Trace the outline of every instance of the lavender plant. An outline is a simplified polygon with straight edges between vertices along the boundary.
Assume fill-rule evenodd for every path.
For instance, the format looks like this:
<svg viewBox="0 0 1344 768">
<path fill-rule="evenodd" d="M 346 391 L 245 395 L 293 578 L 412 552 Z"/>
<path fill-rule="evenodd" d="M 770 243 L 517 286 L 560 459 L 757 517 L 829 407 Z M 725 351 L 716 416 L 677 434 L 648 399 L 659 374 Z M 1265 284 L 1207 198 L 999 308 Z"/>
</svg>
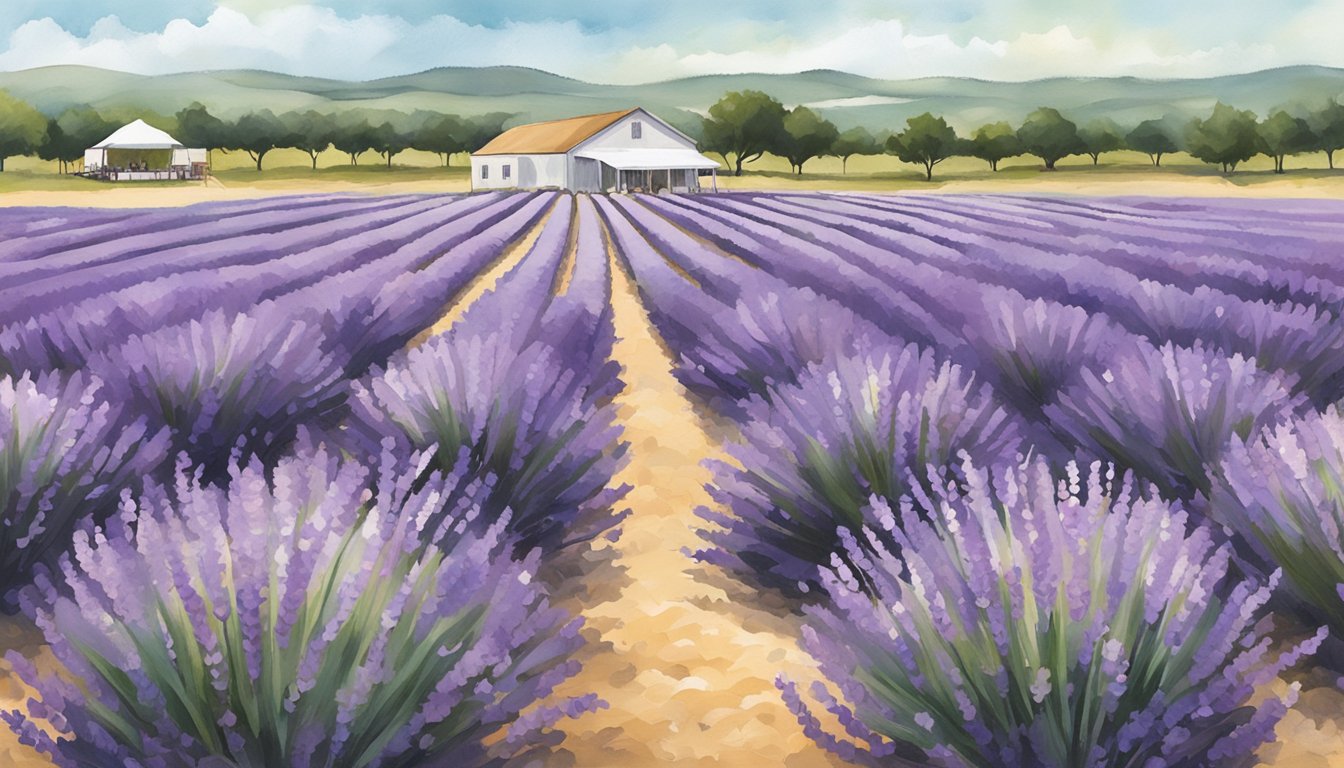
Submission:
<svg viewBox="0 0 1344 768">
<path fill-rule="evenodd" d="M 1216 520 L 1229 526 L 1250 545 L 1256 565 L 1266 570 L 1281 569 L 1298 604 L 1312 620 L 1325 621 L 1338 636 L 1344 636 L 1344 418 L 1334 406 L 1321 413 L 1313 411 L 1291 422 L 1269 427 L 1245 440 L 1234 440 L 1223 457 L 1210 507 Z"/>
<path fill-rule="evenodd" d="M 1212 485 L 1206 466 L 1216 465 L 1232 437 L 1245 438 L 1289 417 L 1305 403 L 1302 397 L 1290 394 L 1282 377 L 1256 369 L 1256 360 L 1236 355 L 1227 358 L 1218 351 L 1165 345 L 1158 350 L 1141 342 L 1130 342 L 1118 351 L 1105 371 L 1082 370 L 1080 381 L 1062 392 L 1057 402 L 1045 408 L 1057 431 L 1072 438 L 1084 452 L 1131 469 L 1158 486 L 1166 498 L 1208 497 Z"/>
<path fill-rule="evenodd" d="M 57 583 L 43 577 L 25 595 L 25 607 L 38 622 L 58 659 L 76 678 L 39 674 L 20 654 L 8 659 L 42 697 L 23 712 L 0 714 L 15 732 L 63 766 L 151 765 L 174 766 L 218 765 L 275 768 L 494 764 L 554 740 L 557 721 L 602 705 L 593 695 L 542 708 L 533 705 L 577 670 L 570 656 L 581 643 L 579 621 L 548 605 L 544 591 L 532 581 L 537 555 L 511 560 L 504 519 L 477 533 L 468 523 L 480 510 L 465 496 L 445 511 L 442 490 L 457 481 L 438 476 L 415 492 L 412 475 L 394 474 L 385 460 L 376 498 L 368 490 L 368 471 L 318 447 L 279 461 L 270 483 L 259 461 L 233 471 L 228 490 L 203 484 L 183 470 L 172 489 L 153 488 L 95 535 L 81 533 Z M 60 732 L 52 738 L 37 726 L 44 719 Z"/>
<path fill-rule="evenodd" d="M 903 348 L 881 346 L 805 370 L 795 386 L 779 388 L 769 400 L 753 399 L 746 404 L 748 418 L 742 425 L 741 441 L 727 448 L 733 463 L 715 462 L 711 495 L 727 512 L 701 509 L 699 515 L 714 526 L 701 535 L 715 546 L 696 556 L 724 567 L 748 581 L 790 592 L 814 583 L 817 566 L 826 562 L 838 546 L 837 527 L 856 532 L 869 523 L 869 499 L 875 496 L 895 501 L 917 486 L 932 487 L 959 480 L 959 453 L 966 451 L 978 461 L 991 462 L 1013 457 L 1021 449 L 1019 425 L 995 403 L 987 386 L 978 386 L 956 365 L 936 363 L 932 354 L 910 345 Z"/>
<path fill-rule="evenodd" d="M 848 704 L 814 683 L 809 702 L 794 683 L 781 677 L 777 685 L 809 735 L 831 751 L 862 764 L 1009 767 L 1249 766 L 1299 691 L 1295 682 L 1285 697 L 1247 704 L 1254 690 L 1317 649 L 1326 631 L 1275 654 L 1262 608 L 1275 584 L 1242 582 L 1229 574 L 1229 547 L 1216 545 L 1206 527 L 1188 527 L 1185 513 L 1167 503 L 1136 496 L 1127 477 L 1116 488 L 1112 471 L 1094 463 L 1085 479 L 1072 463 L 1066 481 L 1057 482 L 1039 459 L 1005 470 L 993 478 L 968 464 L 966 493 L 938 495 L 933 522 L 920 519 L 907 499 L 895 510 L 878 497 L 870 517 L 882 526 L 856 535 L 842 530 L 843 551 L 821 575 L 832 604 L 808 608 L 813 623 L 804 629 L 804 643 Z M 824 730 L 813 707 L 831 712 L 845 728 L 844 736 Z M 886 548 L 887 536 L 902 549 L 898 559 Z"/>
<path fill-rule="evenodd" d="M 449 468 L 465 450 L 477 477 L 490 479 L 492 489 L 479 524 L 488 525 L 511 509 L 511 530 L 525 550 L 537 545 L 550 550 L 595 537 L 620 521 L 610 511 L 626 490 L 606 488 L 625 456 L 613 405 L 599 392 L 591 391 L 586 355 L 575 361 L 566 360 L 551 346 L 538 340 L 516 349 L 512 333 L 497 330 L 479 334 L 455 334 L 436 337 L 392 361 L 386 370 L 375 370 L 366 379 L 354 383 L 347 437 L 355 454 L 373 456 L 385 440 L 392 439 L 403 456 L 418 450 L 434 449 L 439 466 Z"/>
<path fill-rule="evenodd" d="M 121 421 L 120 407 L 107 402 L 101 381 L 77 372 L 67 377 L 57 374 L 0 378 L 0 595 L 6 607 L 12 607 L 9 591 L 28 582 L 37 563 L 50 560 L 68 547 L 74 530 L 83 522 L 98 521 L 115 510 L 121 489 L 133 487 L 164 460 L 168 441 L 166 433 L 152 431 L 142 419 L 128 424 Z"/>
<path fill-rule="evenodd" d="M 733 307 L 718 307 L 712 316 L 698 318 L 699 328 L 690 343 L 682 344 L 677 375 L 684 385 L 701 396 L 719 412 L 739 420 L 746 415 L 744 402 L 752 397 L 770 398 L 774 389 L 796 383 L 800 371 L 838 355 L 853 355 L 889 336 L 844 307 L 805 288 L 777 287 L 773 290 L 755 291 L 739 299 Z"/>
<path fill-rule="evenodd" d="M 128 412 L 172 431 L 174 452 L 184 452 L 205 469 L 207 480 L 225 477 L 232 453 L 272 460 L 291 445 L 299 426 L 333 415 L 343 405 L 346 393 L 341 364 L 334 355 L 324 350 L 326 343 L 322 317 L 315 314 L 291 314 L 271 305 L 248 314 L 207 313 L 202 319 L 137 336 L 91 361 L 88 367 L 108 383 L 108 398 L 125 405 Z"/>
</svg>

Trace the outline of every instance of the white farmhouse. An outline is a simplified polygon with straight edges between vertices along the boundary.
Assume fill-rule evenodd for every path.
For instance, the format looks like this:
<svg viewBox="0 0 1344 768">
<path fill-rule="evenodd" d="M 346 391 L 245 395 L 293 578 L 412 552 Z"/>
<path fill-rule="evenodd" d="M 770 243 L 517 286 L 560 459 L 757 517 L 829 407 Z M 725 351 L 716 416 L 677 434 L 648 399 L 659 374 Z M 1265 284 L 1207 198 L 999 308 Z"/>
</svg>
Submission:
<svg viewBox="0 0 1344 768">
<path fill-rule="evenodd" d="M 576 192 L 657 191 L 691 192 L 700 190 L 700 172 L 710 171 L 716 189 L 718 163 L 699 153 L 693 140 L 640 107 L 634 109 L 518 126 L 505 131 L 471 156 L 473 190 L 548 188 L 560 188 Z"/>
</svg>

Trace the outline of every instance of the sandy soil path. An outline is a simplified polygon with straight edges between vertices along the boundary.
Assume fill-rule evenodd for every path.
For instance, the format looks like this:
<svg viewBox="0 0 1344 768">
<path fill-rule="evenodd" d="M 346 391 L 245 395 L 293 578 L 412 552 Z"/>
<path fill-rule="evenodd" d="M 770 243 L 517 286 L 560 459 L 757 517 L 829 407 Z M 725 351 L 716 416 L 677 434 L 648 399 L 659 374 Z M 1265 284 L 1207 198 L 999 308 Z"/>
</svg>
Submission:
<svg viewBox="0 0 1344 768">
<path fill-rule="evenodd" d="M 697 547 L 695 507 L 711 502 L 702 486 L 711 477 L 700 461 L 723 454 L 673 375 L 671 361 L 654 332 L 629 277 L 618 267 L 613 269 L 613 312 L 618 339 L 613 356 L 622 366 L 626 388 L 617 401 L 632 459 L 614 481 L 634 486 L 626 501 L 633 511 L 615 548 L 627 582 L 618 597 L 582 610 L 588 625 L 598 631 L 603 648 L 585 661 L 584 671 L 566 688 L 570 694 L 596 690 L 612 707 L 564 726 L 569 735 L 563 746 L 573 764 L 584 768 L 657 766 L 837 766 L 807 739 L 778 696 L 772 680 L 782 671 L 804 681 L 816 675 L 810 660 L 795 644 L 796 621 L 730 595 L 681 550 Z"/>
</svg>

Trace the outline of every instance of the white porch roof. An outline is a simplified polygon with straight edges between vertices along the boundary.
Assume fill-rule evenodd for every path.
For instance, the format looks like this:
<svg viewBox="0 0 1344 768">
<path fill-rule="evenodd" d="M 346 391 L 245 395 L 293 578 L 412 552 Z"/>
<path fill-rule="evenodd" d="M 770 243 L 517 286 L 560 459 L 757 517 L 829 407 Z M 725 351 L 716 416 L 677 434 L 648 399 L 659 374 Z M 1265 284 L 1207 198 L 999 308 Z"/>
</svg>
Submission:
<svg viewBox="0 0 1344 768">
<path fill-rule="evenodd" d="M 142 120 L 137 120 L 121 128 L 96 145 L 92 149 L 136 149 L 140 150 L 157 149 L 175 149 L 184 147 L 181 143 L 165 132 L 149 125 Z"/>
<path fill-rule="evenodd" d="M 614 148 L 610 149 L 581 149 L 575 152 L 576 157 L 597 160 L 620 170 L 644 170 L 689 169 L 709 170 L 718 168 L 720 164 L 689 148 Z"/>
</svg>

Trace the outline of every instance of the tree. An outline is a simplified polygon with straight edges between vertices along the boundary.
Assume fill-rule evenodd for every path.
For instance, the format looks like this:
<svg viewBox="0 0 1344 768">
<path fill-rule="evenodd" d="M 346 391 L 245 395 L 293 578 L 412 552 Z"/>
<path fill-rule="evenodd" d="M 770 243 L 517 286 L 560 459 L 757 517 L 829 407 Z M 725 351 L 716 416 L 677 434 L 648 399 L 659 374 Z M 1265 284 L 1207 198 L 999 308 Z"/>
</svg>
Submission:
<svg viewBox="0 0 1344 768">
<path fill-rule="evenodd" d="M 760 91 L 745 90 L 738 92 L 729 92 L 709 109 L 709 117 L 704 120 L 702 149 L 719 154 L 725 163 L 734 167 L 735 176 L 741 176 L 743 164 L 758 159 L 766 152 L 779 147 L 784 132 L 785 108 L 780 102 Z"/>
<path fill-rule="evenodd" d="M 1275 161 L 1275 174 L 1284 174 L 1284 160 L 1287 155 L 1300 153 L 1312 150 L 1317 142 L 1317 138 L 1305 119 L 1293 116 L 1279 109 L 1256 127 L 1261 144 L 1261 150 Z"/>
<path fill-rule="evenodd" d="M 867 129 L 863 127 L 856 127 L 839 134 L 833 143 L 830 152 L 842 160 L 842 173 L 847 173 L 847 162 L 850 157 L 856 155 L 874 155 L 882 153 L 882 148 L 873 134 Z"/>
<path fill-rule="evenodd" d="M 907 119 L 907 128 L 887 140 L 887 151 L 895 155 L 902 161 L 922 165 L 926 173 L 926 180 L 931 181 L 934 167 L 950 157 L 960 154 L 963 150 L 963 142 L 943 118 L 936 118 L 929 113 Z"/>
<path fill-rule="evenodd" d="M 431 152 L 439 156 L 446 168 L 450 163 L 451 154 L 465 150 L 468 128 L 462 119 L 455 115 L 442 115 L 432 118 L 421 124 L 411 138 L 411 148 L 422 151 Z"/>
<path fill-rule="evenodd" d="M 336 130 L 335 122 L 331 116 L 314 110 L 301 113 L 295 112 L 288 113 L 279 119 L 285 127 L 293 147 L 310 156 L 312 170 L 316 170 L 319 155 L 331 146 Z"/>
<path fill-rule="evenodd" d="M 43 139 L 37 149 L 37 156 L 43 160 L 58 162 L 58 174 L 66 174 L 67 156 L 69 154 L 71 142 L 64 133 L 56 119 L 49 119 Z"/>
<path fill-rule="evenodd" d="M 231 128 L 221 119 L 209 113 L 206 107 L 199 103 L 194 103 L 176 114 L 177 129 L 176 138 L 187 146 L 207 149 L 207 156 L 216 149 L 228 151 L 230 142 Z"/>
<path fill-rule="evenodd" d="M 1054 171 L 1058 160 L 1071 155 L 1084 153 L 1086 148 L 1078 132 L 1076 124 L 1068 120 L 1056 109 L 1042 107 L 1031 113 L 1018 130 L 1017 135 L 1025 153 L 1033 155 L 1042 159 L 1047 170 Z"/>
<path fill-rule="evenodd" d="M 1147 154 L 1155 167 L 1160 167 L 1162 155 L 1178 151 L 1179 147 L 1167 122 L 1163 120 L 1152 119 L 1142 122 L 1126 135 L 1126 142 L 1131 149 Z"/>
<path fill-rule="evenodd" d="M 1224 173 L 1234 173 L 1237 165 L 1260 153 L 1261 143 L 1257 129 L 1257 121 L 1254 112 L 1237 110 L 1220 102 L 1215 107 L 1209 118 L 1192 120 L 1186 131 L 1186 144 L 1191 155 L 1202 161 L 1220 166 Z"/>
<path fill-rule="evenodd" d="M 411 147 L 410 137 L 404 132 L 400 130 L 390 122 L 384 122 L 372 131 L 372 143 L 371 148 L 386 158 L 387 168 L 391 169 L 394 156 Z"/>
<path fill-rule="evenodd" d="M 987 162 L 993 172 L 997 172 L 999 163 L 1004 159 L 1022 154 L 1023 147 L 1014 130 L 1008 122 L 998 122 L 983 126 L 976 130 L 970 142 L 969 151 L 972 156 Z"/>
<path fill-rule="evenodd" d="M 811 109 L 803 106 L 798 106 L 785 115 L 783 123 L 783 131 L 778 149 L 779 154 L 789 160 L 797 174 L 801 175 L 803 166 L 806 161 L 829 152 L 839 135 L 837 127 Z"/>
<path fill-rule="evenodd" d="M 338 126 L 333 137 L 333 146 L 339 151 L 346 153 L 349 157 L 352 165 L 358 166 L 358 155 L 373 148 L 375 141 L 374 130 L 365 118 L 357 121 Z"/>
<path fill-rule="evenodd" d="M 5 171 L 5 161 L 8 157 L 35 154 L 42 143 L 48 126 L 47 118 L 29 104 L 13 97 L 6 92 L 0 90 L 0 172 Z"/>
<path fill-rule="evenodd" d="M 1114 121 L 1107 119 L 1098 119 L 1079 129 L 1078 134 L 1084 148 L 1084 152 L 1092 158 L 1095 166 L 1099 164 L 1100 154 L 1125 149 L 1125 142 L 1120 128 Z"/>
<path fill-rule="evenodd" d="M 513 115 L 506 113 L 488 113 L 467 118 L 464 122 L 463 149 L 468 152 L 475 152 L 483 147 L 501 133 L 504 125 Z"/>
<path fill-rule="evenodd" d="M 278 147 L 292 147 L 298 143 L 294 134 L 268 109 L 243 115 L 230 127 L 229 148 L 243 150 L 255 162 L 257 171 L 263 171 L 263 161 L 266 154 Z"/>
<path fill-rule="evenodd" d="M 112 134 L 118 126 L 105 118 L 89 106 L 67 108 L 59 117 L 48 121 L 46 136 L 38 151 L 39 158 L 58 162 L 61 174 L 69 171 L 69 164 L 83 159 L 85 150 L 93 146 Z"/>
<path fill-rule="evenodd" d="M 1344 148 L 1344 107 L 1338 100 L 1332 100 L 1320 110 L 1313 113 L 1308 120 L 1317 137 L 1316 148 L 1326 154 L 1329 168 L 1333 170 L 1335 166 L 1333 161 L 1334 153 Z"/>
</svg>

